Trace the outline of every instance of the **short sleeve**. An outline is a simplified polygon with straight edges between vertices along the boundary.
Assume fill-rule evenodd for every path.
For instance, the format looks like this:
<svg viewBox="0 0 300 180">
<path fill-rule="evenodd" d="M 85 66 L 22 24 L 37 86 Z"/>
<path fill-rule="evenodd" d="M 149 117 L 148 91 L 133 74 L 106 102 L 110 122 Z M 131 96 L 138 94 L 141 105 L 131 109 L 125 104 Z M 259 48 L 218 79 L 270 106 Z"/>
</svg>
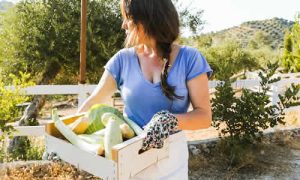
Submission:
<svg viewBox="0 0 300 180">
<path fill-rule="evenodd" d="M 120 52 L 117 53 L 108 61 L 104 67 L 113 77 L 115 80 L 117 84 L 118 89 L 120 89 L 122 79 L 121 77 L 122 65 L 120 56 Z"/>
<path fill-rule="evenodd" d="M 187 81 L 188 81 L 204 73 L 208 73 L 207 74 L 209 78 L 213 75 L 212 74 L 213 71 L 210 66 L 203 55 L 197 50 L 193 50 L 195 51 L 191 51 L 195 54 L 188 60 L 187 71 Z"/>
</svg>

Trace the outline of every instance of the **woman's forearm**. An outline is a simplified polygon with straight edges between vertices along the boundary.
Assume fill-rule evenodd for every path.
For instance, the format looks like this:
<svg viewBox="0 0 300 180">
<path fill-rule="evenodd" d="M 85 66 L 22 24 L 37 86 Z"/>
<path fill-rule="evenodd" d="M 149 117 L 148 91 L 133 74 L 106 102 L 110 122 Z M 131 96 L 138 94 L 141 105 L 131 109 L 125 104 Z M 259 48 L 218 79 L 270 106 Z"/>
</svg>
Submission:
<svg viewBox="0 0 300 180">
<path fill-rule="evenodd" d="M 95 98 L 93 96 L 91 96 L 78 108 L 77 113 L 80 113 L 88 111 L 92 105 L 93 106 L 95 103 L 96 105 Z"/>
<path fill-rule="evenodd" d="M 115 80 L 111 74 L 107 71 L 105 70 L 101 78 L 101 79 L 96 88 L 91 95 L 78 109 L 77 113 L 80 113 L 88 111 L 92 106 L 96 104 L 100 104 L 107 103 L 110 99 L 115 91 L 117 90 L 117 86 Z"/>
<path fill-rule="evenodd" d="M 175 115 L 177 118 L 179 122 L 179 129 L 184 130 L 192 130 L 205 129 L 210 127 L 211 126 L 212 118 L 211 112 L 209 112 L 199 109 L 194 109 L 193 111 L 183 114 L 177 114 Z"/>
<path fill-rule="evenodd" d="M 103 104 L 108 102 L 109 100 L 109 98 L 105 97 L 99 97 L 95 95 L 91 95 L 82 105 L 78 108 L 77 113 L 80 113 L 88 111 L 93 105 L 98 104 Z"/>
</svg>

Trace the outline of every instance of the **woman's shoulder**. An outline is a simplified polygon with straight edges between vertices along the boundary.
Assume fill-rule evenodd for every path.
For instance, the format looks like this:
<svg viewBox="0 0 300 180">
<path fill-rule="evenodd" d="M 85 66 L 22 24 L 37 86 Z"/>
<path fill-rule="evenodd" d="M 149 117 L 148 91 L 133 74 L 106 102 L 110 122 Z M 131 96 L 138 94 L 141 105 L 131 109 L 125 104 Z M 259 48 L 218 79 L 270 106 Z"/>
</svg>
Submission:
<svg viewBox="0 0 300 180">
<path fill-rule="evenodd" d="M 133 48 L 123 48 L 121 49 L 115 53 L 113 57 L 112 57 L 110 61 L 112 61 L 116 63 L 119 63 L 120 65 L 124 65 L 129 63 L 133 61 L 131 60 L 135 57 L 134 50 Z"/>
<path fill-rule="evenodd" d="M 193 56 L 197 54 L 201 54 L 201 52 L 195 47 L 187 45 L 180 45 L 181 49 L 183 49 L 184 54 L 188 55 Z"/>
<path fill-rule="evenodd" d="M 198 61 L 200 58 L 200 60 L 205 59 L 201 52 L 196 48 L 191 46 L 183 45 L 181 45 L 181 58 L 185 60 L 183 61 L 187 64 L 193 63 L 194 61 Z"/>
<path fill-rule="evenodd" d="M 212 72 L 212 70 L 209 65 L 205 58 L 202 54 L 197 48 L 189 46 L 183 46 L 184 50 L 184 61 L 183 61 L 186 66 L 187 72 L 187 80 L 189 80 L 203 73 L 208 73 L 208 76 L 211 76 Z"/>
<path fill-rule="evenodd" d="M 116 54 L 118 54 L 118 56 L 120 56 L 125 57 L 123 56 L 127 57 L 125 56 L 130 56 L 134 55 L 134 48 L 132 47 L 128 48 L 123 48 L 119 50 Z"/>
</svg>

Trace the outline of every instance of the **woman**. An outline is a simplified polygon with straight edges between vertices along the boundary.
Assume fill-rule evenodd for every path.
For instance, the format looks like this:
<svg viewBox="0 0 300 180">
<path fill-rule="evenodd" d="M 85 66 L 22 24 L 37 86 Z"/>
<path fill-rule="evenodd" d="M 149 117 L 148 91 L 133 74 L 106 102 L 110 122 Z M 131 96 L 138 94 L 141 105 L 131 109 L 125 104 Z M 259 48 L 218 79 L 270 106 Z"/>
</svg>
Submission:
<svg viewBox="0 0 300 180">
<path fill-rule="evenodd" d="M 194 48 L 179 45 L 174 42 L 179 37 L 179 21 L 178 14 L 171 0 L 121 0 L 121 10 L 123 17 L 123 22 L 122 27 L 126 32 L 127 37 L 125 43 L 126 47 L 113 56 L 105 66 L 105 71 L 97 87 L 93 93 L 79 109 L 78 113 L 86 111 L 93 105 L 97 103 L 103 103 L 107 101 L 118 88 L 120 91 L 125 105 L 124 114 L 134 121 L 140 126 L 144 128 L 147 134 L 143 144 L 142 150 L 146 150 L 152 148 L 161 148 L 163 145 L 163 140 L 179 130 L 195 130 L 209 127 L 211 123 L 211 112 L 208 88 L 208 78 L 211 74 L 212 70 L 200 52 Z M 173 140 L 170 146 L 170 157 L 161 161 L 137 174 L 133 179 L 188 179 L 188 151 L 185 136 L 180 139 Z M 194 108 L 191 112 L 187 112 L 190 102 Z"/>
</svg>

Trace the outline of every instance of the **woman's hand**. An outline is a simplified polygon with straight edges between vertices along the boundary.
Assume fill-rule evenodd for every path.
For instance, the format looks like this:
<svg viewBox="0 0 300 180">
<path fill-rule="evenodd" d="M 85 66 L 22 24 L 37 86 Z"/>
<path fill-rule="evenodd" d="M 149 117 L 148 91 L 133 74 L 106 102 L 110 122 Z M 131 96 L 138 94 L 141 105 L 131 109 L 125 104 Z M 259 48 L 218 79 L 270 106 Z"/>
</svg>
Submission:
<svg viewBox="0 0 300 180">
<path fill-rule="evenodd" d="M 162 148 L 164 144 L 164 140 L 170 136 L 171 135 L 179 131 L 178 125 L 178 121 L 176 117 L 168 111 L 160 111 L 153 116 L 149 123 L 145 126 L 144 131 L 147 133 L 145 138 L 143 142 L 141 150 L 145 151 L 151 148 Z"/>
</svg>

